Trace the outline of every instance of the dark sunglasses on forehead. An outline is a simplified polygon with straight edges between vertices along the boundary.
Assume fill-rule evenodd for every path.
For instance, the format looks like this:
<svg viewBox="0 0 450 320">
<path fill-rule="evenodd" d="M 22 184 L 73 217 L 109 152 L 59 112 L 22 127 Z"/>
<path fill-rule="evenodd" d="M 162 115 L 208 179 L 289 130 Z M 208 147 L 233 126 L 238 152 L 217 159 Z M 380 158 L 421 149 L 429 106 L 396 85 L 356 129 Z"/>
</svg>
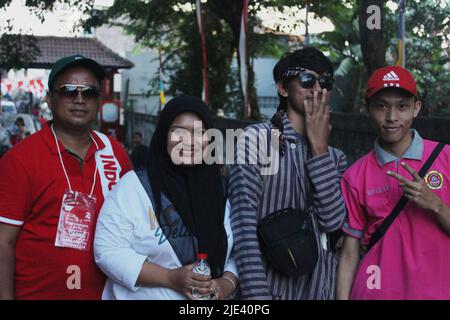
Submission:
<svg viewBox="0 0 450 320">
<path fill-rule="evenodd" d="M 59 87 L 57 91 L 60 96 L 64 97 L 73 98 L 77 97 L 79 91 L 82 95 L 85 98 L 96 98 L 100 97 L 100 92 L 98 88 L 94 86 L 85 85 L 65 84 Z"/>
<path fill-rule="evenodd" d="M 325 73 L 318 76 L 308 72 L 303 68 L 296 68 L 294 69 L 290 69 L 285 72 L 284 77 L 286 79 L 290 79 L 298 76 L 299 82 L 301 86 L 306 89 L 310 89 L 314 87 L 317 80 L 321 88 L 330 91 L 333 87 L 334 81 L 333 77 L 329 74 Z"/>
</svg>

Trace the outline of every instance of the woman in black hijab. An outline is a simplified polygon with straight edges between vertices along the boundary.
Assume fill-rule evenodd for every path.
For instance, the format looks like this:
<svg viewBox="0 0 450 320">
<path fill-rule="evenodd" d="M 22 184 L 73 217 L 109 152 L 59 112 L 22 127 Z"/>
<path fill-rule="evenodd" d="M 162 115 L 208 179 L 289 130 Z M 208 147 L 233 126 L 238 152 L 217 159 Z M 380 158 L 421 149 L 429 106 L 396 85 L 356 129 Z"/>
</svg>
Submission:
<svg viewBox="0 0 450 320">
<path fill-rule="evenodd" d="M 150 145 L 149 164 L 147 170 L 130 173 L 134 179 L 124 177 L 114 189 L 116 195 L 123 189 L 127 188 L 119 199 L 115 199 L 115 205 L 122 202 L 130 203 L 129 207 L 112 209 L 102 208 L 96 233 L 95 250 L 97 263 L 107 275 L 111 275 L 118 265 L 108 266 L 108 258 L 112 251 L 110 247 L 105 250 L 105 244 L 114 233 L 106 224 L 113 211 L 125 213 L 133 211 L 147 211 L 136 219 L 149 219 L 152 231 L 142 228 L 134 221 L 138 230 L 133 239 L 153 238 L 148 243 L 158 242 L 154 249 L 148 248 L 139 253 L 145 254 L 148 249 L 148 259 L 143 265 L 137 277 L 135 287 L 143 287 L 150 291 L 146 295 L 137 297 L 131 292 L 124 298 L 172 299 L 181 298 L 172 292 L 174 291 L 190 299 L 194 298 L 193 293 L 217 299 L 229 298 L 235 291 L 238 283 L 236 266 L 230 255 L 232 247 L 232 237 L 229 225 L 229 211 L 219 169 L 216 164 L 206 165 L 202 158 L 203 150 L 207 142 L 204 132 L 212 126 L 206 105 L 198 98 L 183 95 L 170 100 L 162 111 Z M 211 269 L 211 277 L 194 273 L 191 268 L 199 253 L 207 254 L 207 260 Z M 137 189 L 138 199 L 132 199 L 131 185 L 137 176 L 142 187 Z M 107 298 L 118 298 L 117 289 L 108 290 L 108 282 L 103 295 Z M 123 285 L 119 275 L 108 280 L 117 286 Z M 144 196 L 151 204 L 147 210 L 146 206 L 140 206 Z M 137 248 L 145 243 L 135 243 L 130 243 L 130 247 Z M 150 290 L 153 287 L 159 287 L 160 291 Z"/>
</svg>

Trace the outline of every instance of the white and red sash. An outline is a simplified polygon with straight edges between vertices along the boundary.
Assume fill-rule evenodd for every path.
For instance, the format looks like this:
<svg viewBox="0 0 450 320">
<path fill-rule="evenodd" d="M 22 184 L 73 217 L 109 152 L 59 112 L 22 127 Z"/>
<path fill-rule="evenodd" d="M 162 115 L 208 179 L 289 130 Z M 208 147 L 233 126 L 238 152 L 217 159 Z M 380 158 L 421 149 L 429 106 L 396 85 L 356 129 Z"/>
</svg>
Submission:
<svg viewBox="0 0 450 320">
<path fill-rule="evenodd" d="M 106 198 L 107 195 L 117 183 L 120 178 L 120 174 L 122 169 L 119 162 L 114 154 L 114 151 L 111 142 L 107 136 L 99 132 L 94 131 L 97 136 L 101 139 L 105 146 L 105 148 L 97 151 L 95 155 L 100 179 L 104 198 Z"/>
</svg>

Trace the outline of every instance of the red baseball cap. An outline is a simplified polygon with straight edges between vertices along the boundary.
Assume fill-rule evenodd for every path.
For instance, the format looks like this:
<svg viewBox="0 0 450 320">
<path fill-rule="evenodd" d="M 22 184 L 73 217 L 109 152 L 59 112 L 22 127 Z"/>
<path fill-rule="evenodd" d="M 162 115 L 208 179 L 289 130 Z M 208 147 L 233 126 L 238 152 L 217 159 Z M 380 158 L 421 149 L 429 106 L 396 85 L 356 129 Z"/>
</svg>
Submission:
<svg viewBox="0 0 450 320">
<path fill-rule="evenodd" d="M 418 96 L 416 83 L 413 77 L 408 70 L 398 66 L 386 66 L 378 69 L 373 72 L 368 81 L 366 93 L 366 97 L 369 98 L 381 90 L 388 88 L 399 88 L 408 91 L 416 97 Z"/>
</svg>

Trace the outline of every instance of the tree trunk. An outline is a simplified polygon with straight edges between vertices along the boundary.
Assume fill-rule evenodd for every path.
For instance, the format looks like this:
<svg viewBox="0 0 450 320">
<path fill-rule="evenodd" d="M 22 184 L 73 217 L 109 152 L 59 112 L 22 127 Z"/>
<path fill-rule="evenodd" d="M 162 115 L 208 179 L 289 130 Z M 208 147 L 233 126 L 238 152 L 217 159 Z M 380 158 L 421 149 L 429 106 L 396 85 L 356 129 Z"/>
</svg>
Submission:
<svg viewBox="0 0 450 320">
<path fill-rule="evenodd" d="M 226 22 L 231 29 L 234 37 L 234 46 L 237 52 L 239 52 L 239 44 L 242 9 L 242 0 L 230 0 L 226 1 L 220 0 L 209 0 L 207 3 L 215 14 Z M 250 118 L 254 120 L 259 120 L 260 116 L 260 112 L 258 102 L 256 89 L 254 85 L 255 81 L 255 74 L 253 67 L 250 63 L 250 56 L 248 53 L 246 62 L 248 73 L 248 92 L 250 100 L 251 111 Z M 252 32 L 249 28 L 247 35 L 248 38 Z M 250 52 L 249 47 L 247 52 Z M 245 103 L 243 108 L 246 108 Z"/>
<path fill-rule="evenodd" d="M 260 120 L 260 113 L 258 101 L 257 93 L 256 89 L 254 85 L 255 81 L 255 73 L 252 65 L 247 60 L 248 78 L 249 78 L 248 83 L 249 83 L 248 87 L 248 91 L 250 102 L 250 106 L 251 110 L 249 118 L 253 120 Z"/>
<path fill-rule="evenodd" d="M 376 69 L 386 65 L 386 61 L 385 56 L 388 45 L 384 39 L 382 26 L 384 25 L 384 8 L 383 10 L 384 1 L 380 0 L 360 0 L 358 10 L 361 46 L 364 62 L 369 75 Z M 373 5 L 378 6 L 380 15 L 378 18 L 381 22 L 379 25 L 380 28 L 369 29 L 368 24 L 373 19 L 377 19 L 374 12 L 367 13 L 367 9 Z"/>
</svg>

